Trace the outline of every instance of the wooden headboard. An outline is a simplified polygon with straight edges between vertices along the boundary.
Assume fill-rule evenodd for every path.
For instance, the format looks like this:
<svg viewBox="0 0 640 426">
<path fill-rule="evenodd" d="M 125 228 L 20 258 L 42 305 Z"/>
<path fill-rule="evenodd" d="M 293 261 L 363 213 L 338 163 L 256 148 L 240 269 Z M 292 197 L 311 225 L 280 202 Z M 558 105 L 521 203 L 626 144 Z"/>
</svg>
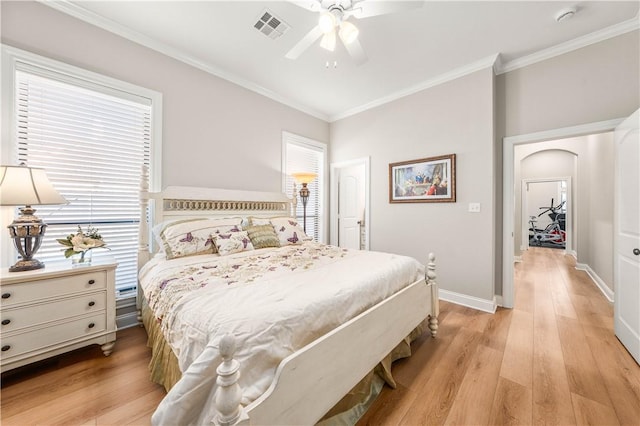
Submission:
<svg viewBox="0 0 640 426">
<path fill-rule="evenodd" d="M 282 193 L 181 186 L 170 186 L 159 192 L 149 192 L 147 181 L 143 175 L 140 194 L 141 209 L 138 256 L 138 269 L 142 267 L 150 258 L 154 251 L 153 243 L 150 239 L 150 231 L 154 225 L 167 221 L 192 218 L 243 217 L 253 216 L 260 217 L 287 216 L 295 215 L 297 201 L 296 197 L 290 198 Z M 296 194 L 295 183 L 292 194 Z"/>
</svg>

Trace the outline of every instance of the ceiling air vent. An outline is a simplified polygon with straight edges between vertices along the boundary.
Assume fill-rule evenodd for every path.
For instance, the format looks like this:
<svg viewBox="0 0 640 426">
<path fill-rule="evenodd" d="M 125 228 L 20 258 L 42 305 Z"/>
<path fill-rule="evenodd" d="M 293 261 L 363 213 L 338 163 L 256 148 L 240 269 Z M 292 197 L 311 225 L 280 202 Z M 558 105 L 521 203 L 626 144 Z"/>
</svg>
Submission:
<svg viewBox="0 0 640 426">
<path fill-rule="evenodd" d="M 256 29 L 270 38 L 275 39 L 279 37 L 285 33 L 290 27 L 280 19 L 273 15 L 273 13 L 266 8 L 257 21 L 254 25 Z"/>
</svg>

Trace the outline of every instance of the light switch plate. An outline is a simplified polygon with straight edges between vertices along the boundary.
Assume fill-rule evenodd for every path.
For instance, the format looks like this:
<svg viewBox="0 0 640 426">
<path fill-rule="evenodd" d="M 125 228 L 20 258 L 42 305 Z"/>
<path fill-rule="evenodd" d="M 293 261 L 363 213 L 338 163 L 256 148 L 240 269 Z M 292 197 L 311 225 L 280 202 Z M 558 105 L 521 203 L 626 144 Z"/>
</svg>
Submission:
<svg viewBox="0 0 640 426">
<path fill-rule="evenodd" d="M 479 213 L 481 211 L 481 207 L 480 203 L 469 203 L 468 211 L 471 212 L 475 213 Z"/>
</svg>

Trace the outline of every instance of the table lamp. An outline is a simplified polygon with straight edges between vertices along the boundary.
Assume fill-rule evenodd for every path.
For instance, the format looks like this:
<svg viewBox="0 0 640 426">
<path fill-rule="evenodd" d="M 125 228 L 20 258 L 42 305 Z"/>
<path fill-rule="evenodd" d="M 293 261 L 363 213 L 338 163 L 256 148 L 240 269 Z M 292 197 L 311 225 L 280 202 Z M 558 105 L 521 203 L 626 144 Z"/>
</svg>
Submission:
<svg viewBox="0 0 640 426">
<path fill-rule="evenodd" d="M 292 173 L 292 177 L 302 186 L 299 192 L 302 201 L 303 207 L 303 229 L 306 234 L 306 207 L 310 192 L 307 186 L 310 183 L 317 177 L 317 173 L 305 172 L 299 172 L 295 173 Z"/>
<path fill-rule="evenodd" d="M 67 200 L 55 189 L 47 177 L 44 169 L 21 166 L 6 166 L 2 165 L 0 169 L 0 206 L 25 206 L 20 209 L 20 215 L 8 226 L 10 235 L 21 258 L 14 265 L 9 268 L 9 272 L 25 271 L 39 269 L 44 267 L 44 263 L 33 258 L 40 246 L 47 226 L 43 221 L 34 214 L 36 210 L 30 206 L 35 205 L 67 204 Z"/>
</svg>

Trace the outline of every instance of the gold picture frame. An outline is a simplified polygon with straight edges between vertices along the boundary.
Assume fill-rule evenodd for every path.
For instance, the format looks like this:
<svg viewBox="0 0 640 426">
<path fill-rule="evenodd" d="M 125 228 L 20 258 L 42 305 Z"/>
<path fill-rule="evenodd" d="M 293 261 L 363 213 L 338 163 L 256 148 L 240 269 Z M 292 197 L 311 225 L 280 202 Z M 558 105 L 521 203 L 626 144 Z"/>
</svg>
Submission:
<svg viewBox="0 0 640 426">
<path fill-rule="evenodd" d="M 445 202 L 456 202 L 456 154 L 445 155 L 389 164 L 389 203 Z"/>
</svg>

